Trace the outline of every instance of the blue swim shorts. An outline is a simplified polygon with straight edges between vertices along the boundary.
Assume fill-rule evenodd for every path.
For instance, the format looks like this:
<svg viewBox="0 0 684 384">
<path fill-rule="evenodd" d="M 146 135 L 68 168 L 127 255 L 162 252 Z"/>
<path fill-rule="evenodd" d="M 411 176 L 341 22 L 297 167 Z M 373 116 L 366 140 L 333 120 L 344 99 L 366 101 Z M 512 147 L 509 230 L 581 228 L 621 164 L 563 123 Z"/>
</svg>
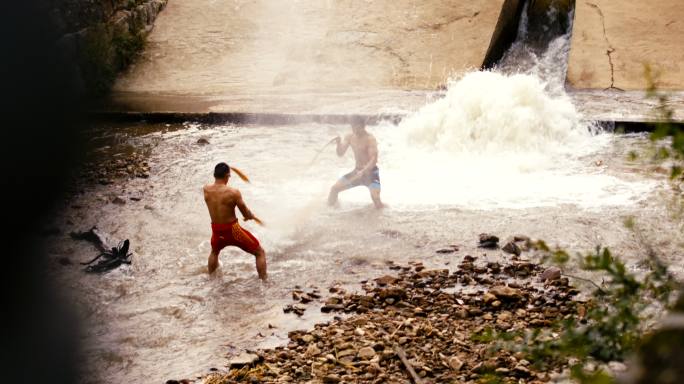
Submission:
<svg viewBox="0 0 684 384">
<path fill-rule="evenodd" d="M 379 169 L 376 165 L 372 170 L 362 177 L 358 179 L 353 182 L 349 182 L 357 173 L 359 171 L 355 170 L 341 177 L 340 180 L 347 184 L 349 188 L 360 186 L 365 186 L 371 189 L 381 189 Z"/>
</svg>

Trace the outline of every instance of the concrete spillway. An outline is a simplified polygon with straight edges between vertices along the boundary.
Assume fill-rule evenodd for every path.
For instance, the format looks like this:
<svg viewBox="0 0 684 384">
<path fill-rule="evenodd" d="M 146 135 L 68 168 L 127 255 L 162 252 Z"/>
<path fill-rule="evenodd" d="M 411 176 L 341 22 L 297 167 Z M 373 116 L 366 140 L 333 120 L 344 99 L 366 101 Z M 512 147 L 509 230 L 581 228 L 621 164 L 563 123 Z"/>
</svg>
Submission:
<svg viewBox="0 0 684 384">
<path fill-rule="evenodd" d="M 338 110 L 374 113 L 383 109 L 412 109 L 425 103 L 426 94 L 443 86 L 448 78 L 479 68 L 483 65 L 498 25 L 505 21 L 503 10 L 516 9 L 518 1 L 488 0 L 457 2 L 440 0 L 418 1 L 326 1 L 312 0 L 292 2 L 235 0 L 216 2 L 187 0 L 170 2 L 148 39 L 146 50 L 136 65 L 119 79 L 115 87 L 114 99 L 127 110 L 264 112 L 324 113 Z M 502 47 L 491 46 L 494 56 Z"/>
<path fill-rule="evenodd" d="M 159 18 L 137 63 L 118 79 L 111 97 L 101 109 L 116 112 L 219 114 L 246 116 L 269 114 L 280 116 L 287 114 L 323 116 L 357 114 L 402 116 L 443 95 L 441 89 L 449 78 L 457 78 L 470 71 L 494 65 L 515 37 L 516 27 L 523 2 L 515 0 L 487 0 L 460 2 L 442 0 L 360 1 L 314 1 L 234 0 L 215 2 L 186 0 L 171 2 Z M 681 11 L 665 2 L 644 13 L 637 5 L 624 8 L 593 2 L 579 1 L 577 7 L 568 71 L 568 83 L 577 107 L 588 119 L 599 120 L 648 121 L 657 102 L 644 97 L 643 63 L 651 63 L 661 74 L 661 84 L 672 90 L 684 89 L 677 48 L 684 32 L 673 15 Z M 630 37 L 622 33 L 632 24 L 629 12 L 647 15 L 654 32 Z M 677 120 L 684 120 L 684 92 L 673 92 L 668 100 Z M 607 56 L 606 37 L 615 51 Z M 531 6 L 542 6 L 545 2 L 536 0 Z M 658 48 L 661 41 L 667 49 Z"/>
</svg>

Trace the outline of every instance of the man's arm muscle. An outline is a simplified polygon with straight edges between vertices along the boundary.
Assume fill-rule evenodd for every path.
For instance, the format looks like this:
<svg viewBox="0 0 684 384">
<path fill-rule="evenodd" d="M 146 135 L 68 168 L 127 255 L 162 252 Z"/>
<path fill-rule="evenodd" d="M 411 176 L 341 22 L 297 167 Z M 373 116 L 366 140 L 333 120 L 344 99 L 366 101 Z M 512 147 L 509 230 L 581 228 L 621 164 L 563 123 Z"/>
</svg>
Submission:
<svg viewBox="0 0 684 384">
<path fill-rule="evenodd" d="M 249 220 L 254 218 L 253 214 L 252 213 L 248 208 L 245 203 L 240 192 L 236 190 L 236 205 L 242 214 L 244 219 L 245 220 Z"/>
<path fill-rule="evenodd" d="M 350 145 L 350 135 L 348 135 L 342 140 L 338 140 L 337 143 L 336 152 L 339 157 L 343 156 L 346 152 Z"/>
</svg>

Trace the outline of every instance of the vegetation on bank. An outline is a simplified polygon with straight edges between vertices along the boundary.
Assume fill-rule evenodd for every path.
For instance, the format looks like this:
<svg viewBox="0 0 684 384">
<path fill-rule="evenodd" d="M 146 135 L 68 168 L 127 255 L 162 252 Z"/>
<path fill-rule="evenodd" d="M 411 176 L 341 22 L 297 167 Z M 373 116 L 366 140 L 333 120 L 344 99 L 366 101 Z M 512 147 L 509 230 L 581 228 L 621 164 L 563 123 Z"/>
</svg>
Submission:
<svg viewBox="0 0 684 384">
<path fill-rule="evenodd" d="M 144 36 L 142 32 L 132 33 L 127 30 L 121 30 L 100 22 L 89 30 L 84 40 L 83 50 L 80 54 L 79 61 L 83 78 L 87 92 L 92 96 L 100 96 L 106 94 L 111 88 L 118 73 L 129 66 L 144 46 Z"/>
<path fill-rule="evenodd" d="M 610 371 L 600 368 L 600 363 L 621 362 L 630 357 L 636 366 L 620 382 L 639 383 L 678 383 L 684 375 L 681 356 L 684 328 L 664 329 L 653 328 L 666 312 L 684 312 L 684 292 L 682 284 L 676 280 L 638 229 L 633 219 L 628 217 L 624 225 L 633 231 L 646 250 L 645 261 L 646 273 L 640 276 L 630 272 L 623 262 L 612 254 L 608 248 L 597 247 L 594 252 L 577 258 L 579 268 L 593 273 L 594 278 L 600 278 L 601 284 L 577 277 L 592 284 L 595 288 L 579 316 L 567 316 L 556 321 L 550 328 L 529 330 L 515 334 L 497 335 L 504 346 L 514 351 L 523 352 L 539 369 L 562 362 L 569 363 L 572 378 L 583 384 L 604 384 L 617 382 Z M 668 105 L 668 96 L 657 89 L 657 77 L 647 65 L 644 72 L 649 85 L 648 96 L 657 99 L 656 122 L 650 128 L 650 139 L 654 145 L 645 155 L 632 151 L 629 156 L 634 160 L 642 156 L 647 162 L 669 166 L 673 200 L 671 213 L 681 218 L 684 211 L 684 196 L 682 189 L 684 178 L 682 167 L 684 160 L 684 128 L 673 120 L 674 112 Z M 544 254 L 544 259 L 562 267 L 566 266 L 572 257 L 561 248 L 552 249 L 541 240 L 533 245 Z M 676 232 L 682 232 L 677 228 L 672 228 Z"/>
<path fill-rule="evenodd" d="M 84 90 L 87 96 L 93 97 L 102 96 L 110 90 L 118 73 L 126 69 L 143 49 L 145 38 L 158 14 L 166 4 L 166 0 L 125 0 L 84 2 L 80 0 L 61 0 L 55 4 L 53 25 L 62 36 L 58 42 L 59 49 L 68 53 L 78 67 Z"/>
</svg>

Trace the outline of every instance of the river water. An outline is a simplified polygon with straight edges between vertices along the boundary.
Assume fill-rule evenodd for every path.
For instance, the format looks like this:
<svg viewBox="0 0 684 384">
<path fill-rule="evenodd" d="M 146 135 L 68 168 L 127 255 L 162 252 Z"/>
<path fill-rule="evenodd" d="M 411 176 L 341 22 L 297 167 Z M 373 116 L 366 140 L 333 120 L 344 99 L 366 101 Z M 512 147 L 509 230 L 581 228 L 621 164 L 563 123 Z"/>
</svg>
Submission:
<svg viewBox="0 0 684 384">
<path fill-rule="evenodd" d="M 49 271 L 63 284 L 83 319 L 83 381 L 87 383 L 162 382 L 171 378 L 192 378 L 213 368 L 225 368 L 228 357 L 246 349 L 286 343 L 288 330 L 308 327 L 327 318 L 313 302 L 301 318 L 281 311 L 296 286 L 324 291 L 333 284 L 356 289 L 361 281 L 388 273 L 386 262 L 422 261 L 429 267 L 455 267 L 467 253 L 490 261 L 507 257 L 499 251 L 483 251 L 475 248 L 478 233 L 491 232 L 504 239 L 520 233 L 562 246 L 573 252 L 586 252 L 598 245 L 608 245 L 636 271 L 645 253 L 644 237 L 682 277 L 682 249 L 675 234 L 682 231 L 681 222 L 672 216 L 665 198 L 671 195 L 661 168 L 628 160 L 630 150 L 648 152 L 650 144 L 644 135 L 617 135 L 596 126 L 554 82 L 562 81 L 547 67 L 564 59 L 567 34 L 550 43 L 551 49 L 532 57 L 532 65 L 501 65 L 496 72 L 472 72 L 454 80 L 440 98 L 425 105 L 396 125 L 388 122 L 368 127 L 379 143 L 382 196 L 389 208 L 373 210 L 367 189 L 359 188 L 342 193 L 339 209 L 325 206 L 327 191 L 336 179 L 353 168 L 352 156 L 336 157 L 331 146 L 317 153 L 330 138 L 350 132 L 349 126 L 314 124 L 276 126 L 124 123 L 97 124 L 89 133 L 94 143 L 92 156 L 104 162 L 133 150 L 145 154 L 152 171 L 148 179 L 130 179 L 110 185 L 86 185 L 66 203 L 53 224 L 64 230 L 47 245 L 51 257 L 87 261 L 96 253 L 91 244 L 71 240 L 67 233 L 97 226 L 114 242 L 130 238 L 133 263 L 104 275 L 85 274 L 79 266 L 53 263 Z M 224 160 L 248 174 L 252 181 L 249 185 L 233 177 L 230 182 L 241 190 L 252 211 L 267 223 L 263 228 L 248 222 L 243 224 L 259 238 L 267 254 L 270 281 L 264 285 L 256 277 L 253 257 L 233 248 L 221 253 L 221 267 L 213 277 L 205 273 L 211 232 L 201 186 L 212 181 L 213 165 Z M 632 216 L 643 235 L 638 237 L 622 223 Z M 460 247 L 454 255 L 434 252 L 454 243 Z M 124 197 L 125 205 L 113 204 L 113 196 Z M 209 145 L 197 144 L 204 137 Z"/>
</svg>

